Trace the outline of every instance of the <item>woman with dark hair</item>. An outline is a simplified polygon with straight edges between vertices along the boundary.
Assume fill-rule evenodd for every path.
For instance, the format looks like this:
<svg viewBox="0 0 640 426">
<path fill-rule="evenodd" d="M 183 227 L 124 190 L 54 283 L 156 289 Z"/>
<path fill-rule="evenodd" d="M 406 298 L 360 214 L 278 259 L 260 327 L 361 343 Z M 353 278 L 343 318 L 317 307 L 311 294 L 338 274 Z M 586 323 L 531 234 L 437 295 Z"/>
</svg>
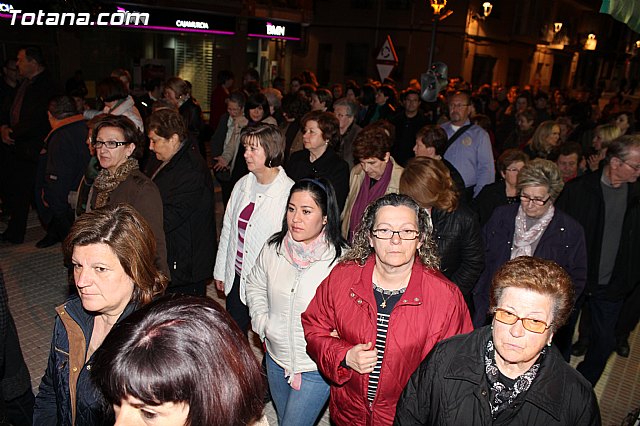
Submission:
<svg viewBox="0 0 640 426">
<path fill-rule="evenodd" d="M 325 178 L 330 182 L 335 190 L 336 198 L 341 212 L 349 190 L 349 168 L 347 163 L 339 157 L 334 148 L 336 146 L 339 133 L 339 122 L 334 114 L 320 111 L 312 111 L 305 115 L 301 120 L 305 150 L 294 152 L 291 156 L 286 167 L 287 175 L 295 181 L 305 178 Z"/>
<path fill-rule="evenodd" d="M 616 114 L 611 118 L 610 123 L 616 125 L 620 130 L 622 135 L 628 135 L 632 134 L 635 130 L 635 126 L 633 114 L 630 112 L 623 111 Z"/>
<path fill-rule="evenodd" d="M 308 353 L 317 364 L 320 371 L 331 383 L 330 414 L 334 423 L 342 425 L 391 425 L 397 400 L 409 377 L 437 342 L 455 334 L 468 332 L 472 329 L 467 308 L 458 288 L 436 271 L 439 261 L 435 244 L 431 236 L 430 220 L 426 211 L 407 195 L 389 194 L 376 200 L 368 206 L 356 233 L 352 247 L 318 288 L 315 296 L 302 316 Z"/>
<path fill-rule="evenodd" d="M 97 84 L 96 90 L 98 98 L 103 102 L 104 106 L 102 111 L 89 110 L 84 113 L 85 119 L 91 119 L 101 113 L 113 115 L 124 116 L 130 119 L 140 131 L 143 131 L 144 125 L 140 113 L 135 105 L 134 99 L 129 95 L 129 91 L 121 79 L 114 77 L 108 77 Z"/>
<path fill-rule="evenodd" d="M 148 303 L 156 296 L 163 293 L 168 279 L 154 266 L 155 244 L 150 227 L 137 211 L 124 203 L 92 211 L 79 217 L 72 227 L 63 245 L 64 262 L 73 270 L 73 281 L 78 293 L 56 308 L 57 316 L 55 321 L 52 344 L 47 367 L 39 388 L 34 413 L 34 425 L 113 425 L 101 402 L 101 396 L 90 377 L 95 352 L 100 346 L 115 324 L 121 321 L 139 307 Z"/>
<path fill-rule="evenodd" d="M 167 244 L 167 258 L 170 269 L 170 282 L 168 292 L 173 292 L 206 296 L 206 284 L 211 278 L 215 257 L 216 239 L 214 189 L 211 174 L 204 160 L 188 141 L 188 133 L 182 117 L 176 112 L 169 110 L 162 110 L 152 113 L 147 122 L 147 130 L 151 149 L 161 163 L 157 171 L 152 175 L 152 179 L 159 189 L 163 205 L 164 232 Z"/>
<path fill-rule="evenodd" d="M 202 156 L 206 158 L 206 153 L 205 148 L 201 141 L 200 136 L 204 129 L 204 121 L 201 108 L 199 104 L 195 102 L 191 95 L 191 88 L 188 82 L 177 76 L 168 79 L 165 83 L 163 96 L 168 100 L 177 108 L 185 123 L 191 143 L 199 147 Z"/>
<path fill-rule="evenodd" d="M 439 270 L 459 288 L 471 313 L 473 312 L 472 290 L 484 267 L 484 257 L 482 240 L 480 234 L 480 227 L 474 214 L 469 208 L 459 203 L 459 194 L 446 166 L 440 161 L 425 157 L 410 160 L 403 172 L 400 181 L 400 192 L 413 198 L 420 206 L 428 211 L 431 217 L 434 237 L 436 241 L 441 262 Z"/>
<path fill-rule="evenodd" d="M 246 334 L 250 324 L 249 313 L 245 303 L 245 291 L 247 278 L 264 244 L 281 226 L 281 219 L 285 211 L 289 191 L 293 183 L 281 166 L 284 155 L 284 143 L 282 134 L 277 127 L 267 124 L 259 124 L 254 126 L 246 126 L 241 135 L 241 141 L 245 149 L 244 155 L 250 172 L 237 182 L 233 190 L 225 211 L 213 276 L 218 290 L 225 292 L 227 309 L 242 331 Z"/>
<path fill-rule="evenodd" d="M 393 141 L 390 131 L 385 125 L 390 123 L 384 121 L 377 124 L 366 127 L 359 133 L 354 142 L 353 149 L 353 155 L 358 164 L 351 171 L 349 185 L 349 192 L 346 203 L 341 215 L 343 236 L 349 241 L 351 241 L 365 209 L 369 203 L 383 195 L 391 193 L 399 193 L 399 181 L 403 168 L 394 161 L 390 154 Z"/>
<path fill-rule="evenodd" d="M 246 295 L 253 329 L 266 344 L 268 381 L 280 425 L 314 425 L 329 396 L 329 385 L 320 374 L 316 365 L 306 352 L 306 343 L 300 317 L 315 294 L 317 288 L 334 267 L 346 245 L 340 233 L 339 211 L 333 189 L 328 179 L 301 179 L 291 189 L 281 230 L 272 236 L 263 248 L 247 281 Z"/>
<path fill-rule="evenodd" d="M 267 97 L 263 94 L 259 92 L 249 96 L 244 106 L 244 115 L 247 120 L 248 126 L 253 126 L 262 123 L 277 126 L 277 122 L 271 114 Z M 249 172 L 246 162 L 244 158 L 245 149 L 244 144 L 240 143 L 236 154 L 234 167 L 231 174 L 231 181 L 234 185 L 244 176 Z"/>
<path fill-rule="evenodd" d="M 151 228 L 156 242 L 157 252 L 156 266 L 168 276 L 169 272 L 166 259 L 166 247 L 163 226 L 163 213 L 161 196 L 156 185 L 140 171 L 138 162 L 144 145 L 142 133 L 137 129 L 133 122 L 124 116 L 104 115 L 94 118 L 90 143 L 95 151 L 101 168 L 89 191 L 85 211 L 89 211 L 108 205 L 120 203 L 127 203 L 137 210 L 145 219 Z"/>
<path fill-rule="evenodd" d="M 357 117 L 357 123 L 362 127 L 366 126 L 365 117 L 367 116 L 369 110 L 375 107 L 375 103 L 377 90 L 376 87 L 369 83 L 362 85 L 359 91 L 360 93 L 358 98 L 360 105 L 360 110 Z M 347 90 L 347 95 L 349 92 Z"/>
<path fill-rule="evenodd" d="M 550 345 L 555 333 L 569 318 L 574 300 L 572 280 L 563 269 L 552 261 L 525 256 L 510 260 L 496 272 L 491 290 L 490 312 L 493 316 L 492 323 L 469 334 L 457 336 L 437 344 L 409 380 L 398 402 L 394 425 L 473 425 L 498 424 L 521 425 L 601 425 L 598 403 L 592 387 L 576 370 L 563 360 L 558 350 Z"/>
<path fill-rule="evenodd" d="M 332 94 L 329 90 L 322 88 L 318 88 L 311 96 L 311 100 L 310 105 L 312 111 L 324 111 L 322 112 L 332 111 L 332 108 L 334 99 Z"/>
<path fill-rule="evenodd" d="M 498 157 L 496 165 L 501 178 L 494 183 L 484 186 L 476 198 L 473 199 L 471 206 L 477 214 L 481 225 L 484 225 L 490 218 L 495 208 L 503 205 L 512 204 L 516 204 L 520 202 L 519 193 L 517 187 L 517 179 L 520 171 L 528 161 L 529 157 L 525 153 L 518 149 L 507 149 Z"/>
<path fill-rule="evenodd" d="M 229 316 L 215 301 L 207 298 L 173 295 L 163 297 L 134 313 L 115 328 L 96 353 L 92 376 L 107 402 L 114 407 L 116 425 L 197 426 L 255 426 L 262 419 L 264 383 L 260 367 L 249 345 Z"/>
<path fill-rule="evenodd" d="M 301 93 L 293 93 L 284 97 L 282 101 L 282 110 L 285 121 L 283 127 L 283 131 L 285 138 L 285 165 L 292 153 L 299 151 L 303 149 L 303 145 L 301 127 L 301 118 L 310 111 L 310 106 Z"/>
<path fill-rule="evenodd" d="M 442 162 L 448 169 L 451 177 L 455 184 L 457 190 L 460 194 L 464 193 L 465 187 L 465 183 L 457 169 L 449 161 L 444 158 L 444 153 L 446 149 L 448 137 L 444 129 L 437 125 L 428 125 L 423 127 L 417 132 L 415 145 L 413 149 L 415 157 L 428 157 Z"/>
<path fill-rule="evenodd" d="M 492 277 L 499 267 L 511 259 L 521 256 L 532 256 L 555 261 L 566 270 L 573 282 L 575 296 L 579 297 L 586 285 L 587 271 L 586 243 L 582 226 L 568 215 L 552 206 L 563 188 L 564 183 L 556 164 L 548 160 L 536 159 L 526 164 L 518 173 L 517 188 L 521 203 L 502 206 L 495 209 L 490 219 L 485 225 L 482 231 L 485 248 L 485 268 L 474 290 L 474 302 L 476 309 L 474 317 L 474 326 L 479 327 L 485 325 L 489 302 L 489 291 Z M 568 362 L 574 324 L 569 324 L 556 334 L 555 341 Z"/>
<path fill-rule="evenodd" d="M 397 93 L 395 89 L 390 85 L 384 84 L 376 91 L 374 104 L 369 107 L 361 125 L 367 125 L 383 119 L 387 120 L 392 118 L 396 111 Z"/>
</svg>

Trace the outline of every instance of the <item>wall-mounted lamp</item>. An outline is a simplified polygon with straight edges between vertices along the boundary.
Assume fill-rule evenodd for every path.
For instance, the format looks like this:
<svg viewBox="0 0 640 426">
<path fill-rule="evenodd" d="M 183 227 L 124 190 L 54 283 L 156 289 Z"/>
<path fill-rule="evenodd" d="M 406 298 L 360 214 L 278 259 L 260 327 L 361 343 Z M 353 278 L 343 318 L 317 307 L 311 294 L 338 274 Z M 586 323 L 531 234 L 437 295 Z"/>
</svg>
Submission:
<svg viewBox="0 0 640 426">
<path fill-rule="evenodd" d="M 493 6 L 492 3 L 491 3 L 487 1 L 483 3 L 483 15 L 477 14 L 479 13 L 475 13 L 472 15 L 472 19 L 477 20 L 484 20 L 491 14 Z"/>
<path fill-rule="evenodd" d="M 556 22 L 552 25 L 554 25 L 554 32 L 557 33 L 561 31 L 563 24 L 562 22 Z"/>
<path fill-rule="evenodd" d="M 442 9 L 446 6 L 447 0 L 430 0 L 430 4 L 433 9 L 434 14 L 436 15 L 440 15 Z"/>
<path fill-rule="evenodd" d="M 592 33 L 588 34 L 586 42 L 585 40 L 584 49 L 586 50 L 595 50 L 597 45 L 597 42 L 596 35 Z"/>
<path fill-rule="evenodd" d="M 638 40 L 635 42 L 636 48 L 640 49 L 640 40 Z"/>
</svg>

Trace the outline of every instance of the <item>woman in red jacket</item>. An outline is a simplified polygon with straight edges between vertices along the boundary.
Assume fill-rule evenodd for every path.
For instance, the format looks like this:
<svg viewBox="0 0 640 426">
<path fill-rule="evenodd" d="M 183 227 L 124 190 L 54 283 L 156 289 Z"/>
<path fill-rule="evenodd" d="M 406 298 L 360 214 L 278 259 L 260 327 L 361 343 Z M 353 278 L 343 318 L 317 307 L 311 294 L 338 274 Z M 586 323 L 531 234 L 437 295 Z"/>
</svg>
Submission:
<svg viewBox="0 0 640 426">
<path fill-rule="evenodd" d="M 473 330 L 468 311 L 459 289 L 435 269 L 439 263 L 427 213 L 409 196 L 388 193 L 368 206 L 354 236 L 353 247 L 322 283 L 302 318 L 307 344 L 307 350 L 331 385 L 330 410 L 332 420 L 338 425 L 392 425 L 397 401 L 410 376 L 437 342 L 448 337 Z"/>
</svg>

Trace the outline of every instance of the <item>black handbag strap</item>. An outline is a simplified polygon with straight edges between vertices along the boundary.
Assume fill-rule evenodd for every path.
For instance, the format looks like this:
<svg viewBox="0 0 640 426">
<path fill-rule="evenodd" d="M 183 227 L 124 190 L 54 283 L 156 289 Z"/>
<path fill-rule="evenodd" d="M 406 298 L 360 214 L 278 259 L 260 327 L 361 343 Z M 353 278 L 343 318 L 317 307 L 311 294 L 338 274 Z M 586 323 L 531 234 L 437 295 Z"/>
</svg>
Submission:
<svg viewBox="0 0 640 426">
<path fill-rule="evenodd" d="M 470 124 L 460 127 L 448 140 L 444 148 L 444 152 L 446 153 L 446 152 L 453 143 L 468 129 L 474 124 L 470 122 Z"/>
</svg>

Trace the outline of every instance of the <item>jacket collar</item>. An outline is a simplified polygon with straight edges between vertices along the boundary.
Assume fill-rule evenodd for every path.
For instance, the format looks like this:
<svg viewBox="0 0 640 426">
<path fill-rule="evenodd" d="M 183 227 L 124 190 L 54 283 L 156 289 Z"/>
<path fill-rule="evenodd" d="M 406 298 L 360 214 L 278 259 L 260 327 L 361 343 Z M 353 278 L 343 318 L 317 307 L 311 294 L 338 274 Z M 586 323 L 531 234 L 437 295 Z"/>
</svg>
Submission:
<svg viewBox="0 0 640 426">
<path fill-rule="evenodd" d="M 68 299 L 65 303 L 55 308 L 55 309 L 59 316 L 62 312 L 66 312 L 69 316 L 72 319 L 80 326 L 85 336 L 90 336 L 93 329 L 93 321 L 95 314 L 87 311 L 83 307 L 80 299 L 78 295 L 74 295 Z M 117 324 L 132 313 L 138 306 L 131 300 L 125 308 L 123 312 L 118 319 L 116 323 Z"/>
<path fill-rule="evenodd" d="M 423 269 L 424 268 L 418 257 L 416 257 L 413 264 L 412 269 L 411 276 L 405 292 L 395 307 L 407 305 L 421 305 L 424 300 L 422 289 Z M 359 279 L 353 285 L 352 290 L 365 300 L 372 306 L 376 305 L 372 284 L 372 277 L 376 262 L 375 254 L 371 254 L 361 269 Z"/>
<path fill-rule="evenodd" d="M 559 362 L 565 363 L 555 346 L 551 346 L 543 360 L 538 374 L 525 396 L 525 400 L 550 414 L 560 422 L 566 384 L 566 374 Z M 465 380 L 485 388 L 487 387 L 487 381 L 484 370 L 484 358 L 485 348 L 491 334 L 491 326 L 488 325 L 467 335 L 465 341 L 458 346 L 458 350 L 451 360 L 444 375 L 445 379 Z"/>
<path fill-rule="evenodd" d="M 84 116 L 81 114 L 77 114 L 57 121 L 48 134 L 44 140 L 48 140 L 55 131 L 67 125 L 75 123 L 80 121 L 84 121 Z"/>
<path fill-rule="evenodd" d="M 276 198 L 282 195 L 282 189 L 281 185 L 283 181 L 287 178 L 286 174 L 284 170 L 281 166 L 277 166 L 279 171 L 273 182 L 269 184 L 265 192 L 265 195 L 271 198 Z M 257 185 L 257 179 L 253 173 L 249 173 L 246 181 L 242 188 L 243 192 L 250 193 L 254 191 L 255 185 Z"/>
</svg>

